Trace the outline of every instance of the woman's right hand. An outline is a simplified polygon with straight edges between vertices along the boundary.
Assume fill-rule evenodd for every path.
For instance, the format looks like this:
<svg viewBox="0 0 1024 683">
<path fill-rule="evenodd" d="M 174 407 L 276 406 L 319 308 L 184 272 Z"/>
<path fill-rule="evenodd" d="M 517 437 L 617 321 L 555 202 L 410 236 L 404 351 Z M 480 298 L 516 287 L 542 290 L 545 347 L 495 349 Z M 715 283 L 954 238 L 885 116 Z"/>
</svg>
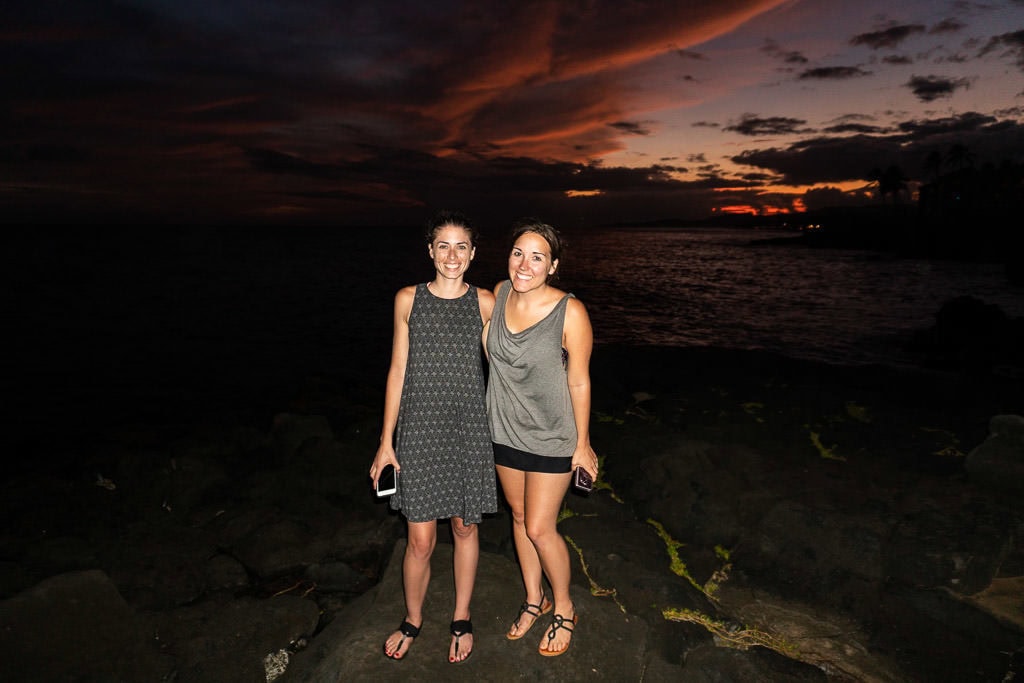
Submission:
<svg viewBox="0 0 1024 683">
<path fill-rule="evenodd" d="M 387 464 L 394 466 L 396 471 L 400 471 L 401 467 L 395 455 L 394 450 L 391 446 L 382 444 L 378 449 L 370 468 L 369 473 L 373 486 L 377 485 L 380 473 Z"/>
</svg>

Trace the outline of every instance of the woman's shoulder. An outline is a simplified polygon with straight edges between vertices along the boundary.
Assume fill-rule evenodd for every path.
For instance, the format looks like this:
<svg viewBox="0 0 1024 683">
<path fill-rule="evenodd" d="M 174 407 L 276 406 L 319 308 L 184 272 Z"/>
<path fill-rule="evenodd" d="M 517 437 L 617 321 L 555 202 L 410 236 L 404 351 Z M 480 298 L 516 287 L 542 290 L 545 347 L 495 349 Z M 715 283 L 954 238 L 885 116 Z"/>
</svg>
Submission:
<svg viewBox="0 0 1024 683">
<path fill-rule="evenodd" d="M 566 299 L 567 305 L 571 305 L 573 301 L 576 301 L 575 295 L 569 292 L 567 292 L 559 288 L 549 285 L 549 296 L 551 301 L 560 302 Z"/>
<path fill-rule="evenodd" d="M 411 305 L 415 297 L 418 285 L 409 285 L 398 290 L 395 296 L 395 303 L 401 305 Z"/>
<path fill-rule="evenodd" d="M 573 293 L 568 293 L 565 295 L 566 303 L 566 314 L 571 317 L 574 316 L 587 315 L 585 306 Z"/>
<path fill-rule="evenodd" d="M 478 299 L 483 302 L 489 303 L 493 305 L 495 298 L 495 293 L 485 288 L 481 287 L 476 287 L 477 295 Z"/>
</svg>

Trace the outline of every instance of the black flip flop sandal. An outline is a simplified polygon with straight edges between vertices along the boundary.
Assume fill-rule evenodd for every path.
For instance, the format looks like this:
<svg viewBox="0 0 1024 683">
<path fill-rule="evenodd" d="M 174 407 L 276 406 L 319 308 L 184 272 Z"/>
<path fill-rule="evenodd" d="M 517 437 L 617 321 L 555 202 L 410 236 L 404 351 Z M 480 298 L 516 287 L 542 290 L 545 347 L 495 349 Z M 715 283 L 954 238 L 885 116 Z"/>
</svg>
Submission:
<svg viewBox="0 0 1024 683">
<path fill-rule="evenodd" d="M 458 657 L 460 644 L 460 638 L 464 635 L 473 633 L 473 629 L 471 620 L 468 619 L 452 621 L 450 625 L 450 634 L 455 637 L 455 656 Z M 469 653 L 463 660 L 455 659 L 449 659 L 449 663 L 456 664 L 462 664 L 468 661 L 474 652 L 471 649 Z"/>
<path fill-rule="evenodd" d="M 405 654 L 399 657 L 393 656 L 401 651 L 402 646 L 407 639 L 415 639 L 420 633 L 420 627 L 416 627 L 407 621 L 403 620 L 397 630 L 402 633 L 402 637 L 396 646 L 393 654 L 388 654 L 387 649 L 387 643 L 384 644 L 384 653 L 387 658 L 399 661 L 405 658 Z"/>
</svg>

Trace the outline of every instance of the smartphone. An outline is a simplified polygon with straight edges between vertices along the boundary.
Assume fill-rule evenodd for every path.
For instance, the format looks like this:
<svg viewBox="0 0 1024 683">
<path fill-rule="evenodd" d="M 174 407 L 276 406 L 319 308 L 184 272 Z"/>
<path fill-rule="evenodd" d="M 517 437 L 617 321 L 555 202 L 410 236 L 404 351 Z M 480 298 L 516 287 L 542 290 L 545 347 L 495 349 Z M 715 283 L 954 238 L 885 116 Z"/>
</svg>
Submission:
<svg viewBox="0 0 1024 683">
<path fill-rule="evenodd" d="M 388 464 L 381 470 L 376 487 L 376 496 L 381 497 L 394 494 L 397 489 L 397 483 L 398 473 L 393 465 Z"/>
<path fill-rule="evenodd" d="M 582 492 L 588 492 L 592 490 L 593 486 L 592 478 L 588 471 L 581 467 L 577 467 L 574 471 L 573 475 L 572 484 L 576 489 Z"/>
</svg>

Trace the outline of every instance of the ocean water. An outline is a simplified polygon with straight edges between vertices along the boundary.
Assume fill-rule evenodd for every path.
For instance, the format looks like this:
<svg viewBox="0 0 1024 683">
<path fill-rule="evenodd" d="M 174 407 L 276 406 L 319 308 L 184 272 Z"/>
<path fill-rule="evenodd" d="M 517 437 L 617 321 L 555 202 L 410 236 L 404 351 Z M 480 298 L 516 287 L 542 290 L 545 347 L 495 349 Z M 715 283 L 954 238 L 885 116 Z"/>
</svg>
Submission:
<svg viewBox="0 0 1024 683">
<path fill-rule="evenodd" d="M 19 234 L 8 253 L 4 299 L 13 350 L 3 356 L 4 372 L 24 409 L 40 411 L 120 403 L 138 409 L 199 401 L 204 395 L 229 394 L 243 400 L 253 393 L 274 391 L 312 375 L 347 376 L 383 387 L 390 347 L 392 300 L 398 287 L 432 278 L 432 268 L 419 230 L 391 228 L 339 229 L 286 228 L 183 229 L 40 229 Z M 914 330 L 929 326 L 943 301 L 967 294 L 999 306 L 1010 316 L 1024 316 L 1024 291 L 1010 286 L 1000 265 L 907 259 L 871 252 L 750 245 L 751 239 L 773 237 L 781 233 L 719 229 L 602 229 L 569 233 L 559 283 L 587 304 L 598 344 L 654 345 L 768 350 L 792 357 L 839 364 L 914 363 L 903 347 Z M 506 248 L 500 236 L 485 235 L 467 280 L 486 288 L 505 277 Z"/>
<path fill-rule="evenodd" d="M 761 239 L 789 236 L 793 233 L 723 229 L 599 231 L 574 246 L 573 256 L 579 263 L 566 262 L 566 280 L 589 306 L 599 341 L 633 345 L 656 344 L 669 346 L 767 350 L 788 356 L 837 364 L 899 364 L 915 362 L 903 349 L 912 331 L 930 326 L 943 302 L 966 294 L 998 306 L 1010 316 L 1024 316 L 1024 288 L 1009 286 L 1002 265 L 900 258 L 875 252 L 751 244 Z"/>
</svg>

